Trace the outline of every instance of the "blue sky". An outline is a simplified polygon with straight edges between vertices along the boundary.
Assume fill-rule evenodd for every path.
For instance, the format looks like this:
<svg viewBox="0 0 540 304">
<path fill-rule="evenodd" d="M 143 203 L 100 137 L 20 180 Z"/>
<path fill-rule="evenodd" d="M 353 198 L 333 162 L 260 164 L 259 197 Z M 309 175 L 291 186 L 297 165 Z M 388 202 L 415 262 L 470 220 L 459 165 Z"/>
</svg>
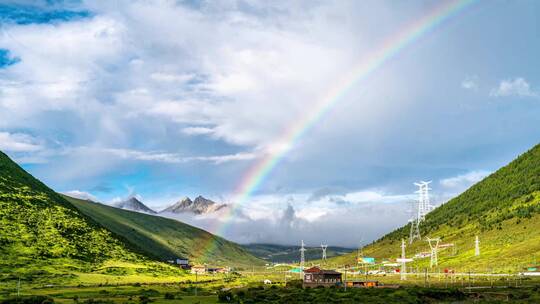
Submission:
<svg viewBox="0 0 540 304">
<path fill-rule="evenodd" d="M 272 149 L 277 137 L 335 84 L 336 79 L 388 37 L 436 7 L 438 1 L 338 1 L 261 2 L 255 1 L 154 1 L 118 1 L 114 3 L 87 1 L 3 1 L 0 7 L 0 149 L 57 191 L 87 196 L 108 203 L 136 194 L 149 206 L 160 209 L 182 197 L 203 195 L 226 204 L 248 169 Z M 301 237 L 316 244 L 321 236 L 338 245 L 352 246 L 406 223 L 415 180 L 433 180 L 433 200 L 440 204 L 538 143 L 540 136 L 540 35 L 540 2 L 534 1 L 500 1 L 480 1 L 425 35 L 344 96 L 342 100 L 305 135 L 263 183 L 243 210 L 246 219 L 230 227 L 225 236 L 238 241 L 270 241 L 291 244 Z M 339 222 L 341 228 L 365 230 L 364 236 L 336 236 L 335 223 Z M 182 218 L 205 229 L 212 218 Z M 258 229 L 276 224 L 275 234 Z"/>
</svg>

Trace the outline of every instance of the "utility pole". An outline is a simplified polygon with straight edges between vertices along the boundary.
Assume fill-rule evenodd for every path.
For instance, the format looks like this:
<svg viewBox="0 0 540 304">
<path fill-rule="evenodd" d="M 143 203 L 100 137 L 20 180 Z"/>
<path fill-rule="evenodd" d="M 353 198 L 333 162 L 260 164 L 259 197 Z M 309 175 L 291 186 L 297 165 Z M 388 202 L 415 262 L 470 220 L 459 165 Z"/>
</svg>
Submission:
<svg viewBox="0 0 540 304">
<path fill-rule="evenodd" d="M 305 250 L 306 252 L 304 241 L 303 243 L 303 239 L 301 242 L 301 246 L 300 250 L 299 250 L 301 254 L 300 261 L 300 266 L 301 272 L 303 275 L 303 272 L 305 264 Z"/>
<path fill-rule="evenodd" d="M 437 266 L 438 264 L 438 247 L 440 240 L 440 238 L 426 238 L 426 239 L 429 244 L 431 251 L 431 257 L 430 264 L 430 268 L 433 268 L 433 266 Z"/>
<path fill-rule="evenodd" d="M 402 239 L 401 250 L 402 248 L 401 260 L 400 280 L 406 280 L 406 260 L 405 247 L 406 249 L 405 241 L 406 240 Z"/>
<path fill-rule="evenodd" d="M 475 256 L 480 256 L 480 244 L 479 237 L 480 236 L 476 235 L 475 242 Z"/>
</svg>

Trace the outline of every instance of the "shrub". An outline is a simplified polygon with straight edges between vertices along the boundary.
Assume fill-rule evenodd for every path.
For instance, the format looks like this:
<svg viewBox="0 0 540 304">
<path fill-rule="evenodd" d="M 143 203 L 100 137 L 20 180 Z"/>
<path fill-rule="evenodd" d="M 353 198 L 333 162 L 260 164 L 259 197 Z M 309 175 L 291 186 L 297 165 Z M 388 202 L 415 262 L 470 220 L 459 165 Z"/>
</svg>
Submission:
<svg viewBox="0 0 540 304">
<path fill-rule="evenodd" d="M 140 297 L 139 295 L 139 302 L 142 304 L 146 304 L 152 302 L 152 301 L 149 297 L 145 295 L 141 295 Z"/>
<path fill-rule="evenodd" d="M 233 301 L 233 296 L 232 292 L 228 291 L 220 291 L 218 294 L 218 301 L 222 303 L 229 303 Z"/>
<path fill-rule="evenodd" d="M 164 294 L 164 298 L 167 299 L 172 300 L 170 299 L 175 299 L 175 295 L 171 293 L 168 292 Z"/>
<path fill-rule="evenodd" d="M 13 303 L 22 304 L 53 304 L 54 300 L 51 298 L 46 296 L 42 296 L 38 295 L 39 296 L 30 296 L 26 297 L 12 298 L 6 299 L 1 302 L 0 303 L 3 304 L 9 304 Z"/>
</svg>

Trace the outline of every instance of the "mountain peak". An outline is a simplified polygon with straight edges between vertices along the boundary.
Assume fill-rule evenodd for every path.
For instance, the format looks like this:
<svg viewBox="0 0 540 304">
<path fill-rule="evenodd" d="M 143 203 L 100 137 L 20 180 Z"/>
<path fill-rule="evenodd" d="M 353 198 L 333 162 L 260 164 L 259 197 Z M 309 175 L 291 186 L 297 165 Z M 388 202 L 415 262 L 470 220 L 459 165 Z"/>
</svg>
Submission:
<svg viewBox="0 0 540 304">
<path fill-rule="evenodd" d="M 129 198 L 123 201 L 117 203 L 112 206 L 122 209 L 125 209 L 133 211 L 142 212 L 153 214 L 156 214 L 156 212 L 141 202 L 138 198 L 134 196 L 130 196 Z"/>
<path fill-rule="evenodd" d="M 193 201 L 187 197 L 184 198 L 163 210 L 159 213 L 166 213 L 164 212 L 175 213 L 183 213 L 188 212 L 196 214 L 203 214 L 212 213 L 219 210 L 227 207 L 227 204 L 219 204 L 211 200 L 207 199 L 200 195 L 193 200 Z"/>
</svg>

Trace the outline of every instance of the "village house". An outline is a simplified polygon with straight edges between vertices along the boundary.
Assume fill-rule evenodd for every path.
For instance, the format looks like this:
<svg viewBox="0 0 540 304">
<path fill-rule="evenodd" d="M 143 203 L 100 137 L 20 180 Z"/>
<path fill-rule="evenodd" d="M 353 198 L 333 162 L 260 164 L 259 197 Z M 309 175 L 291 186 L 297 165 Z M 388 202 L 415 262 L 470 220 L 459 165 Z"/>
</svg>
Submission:
<svg viewBox="0 0 540 304">
<path fill-rule="evenodd" d="M 324 270 L 317 267 L 311 267 L 311 268 L 304 270 L 304 274 L 303 285 L 304 288 L 313 288 L 321 286 L 323 287 L 327 287 L 341 285 L 342 281 L 342 274 L 339 272 L 331 270 Z"/>
<path fill-rule="evenodd" d="M 191 267 L 191 273 L 194 274 L 206 274 L 207 270 L 206 266 L 204 265 L 195 265 Z"/>
<path fill-rule="evenodd" d="M 167 263 L 178 265 L 180 268 L 188 270 L 190 269 L 189 260 L 190 259 L 184 258 L 174 258 L 166 261 L 169 262 Z"/>
</svg>

